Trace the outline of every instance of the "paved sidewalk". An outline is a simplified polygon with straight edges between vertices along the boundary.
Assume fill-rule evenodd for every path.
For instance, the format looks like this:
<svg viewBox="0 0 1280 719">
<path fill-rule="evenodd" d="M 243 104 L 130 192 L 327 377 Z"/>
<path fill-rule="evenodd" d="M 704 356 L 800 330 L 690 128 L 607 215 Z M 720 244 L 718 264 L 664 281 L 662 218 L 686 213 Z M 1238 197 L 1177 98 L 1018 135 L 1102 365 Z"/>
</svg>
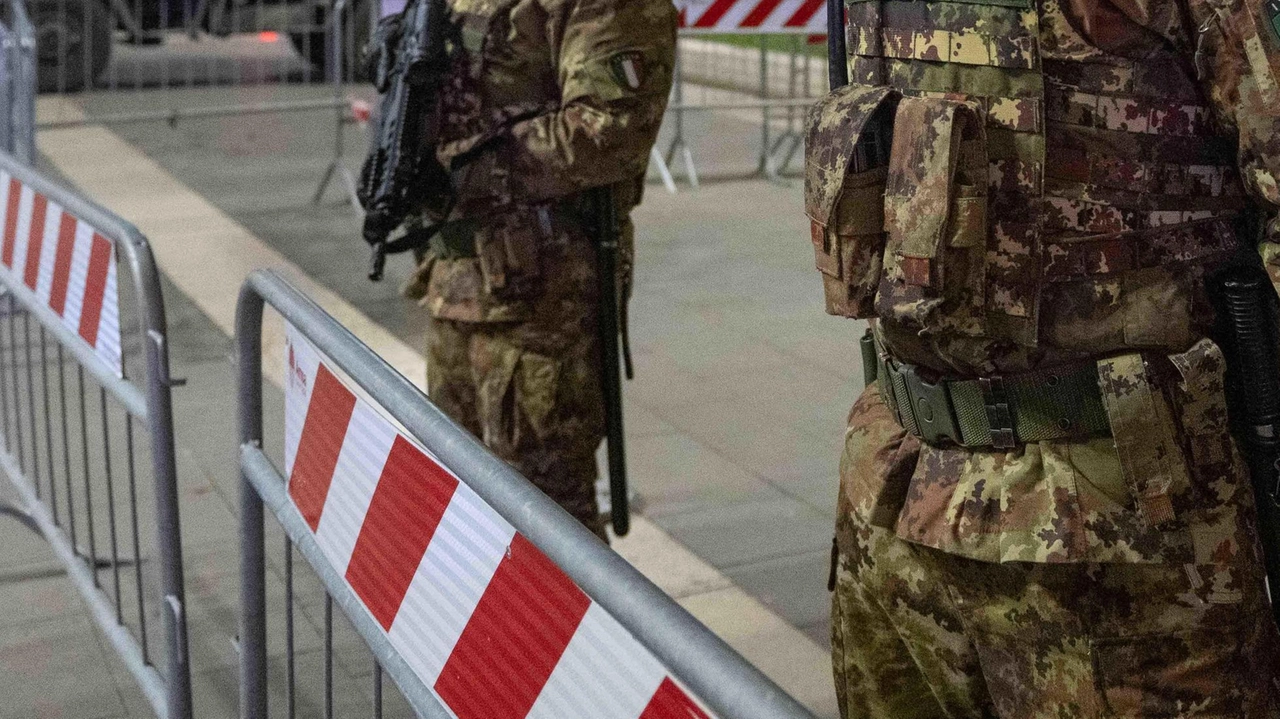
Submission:
<svg viewBox="0 0 1280 719">
<path fill-rule="evenodd" d="M 638 537 L 621 546 L 625 555 L 824 717 L 835 716 L 825 660 L 828 596 L 825 588 L 843 419 L 860 386 L 856 341 L 860 327 L 824 316 L 798 187 L 748 181 L 711 185 L 671 197 L 655 185 L 636 218 L 641 230 L 637 297 L 632 309 L 639 378 L 627 390 L 633 478 L 644 509 Z M 365 259 L 349 209 L 336 204 L 315 208 L 304 204 L 325 166 L 319 146 L 333 141 L 325 118 L 291 119 L 285 143 L 258 118 L 230 118 L 165 128 L 138 125 L 107 134 L 107 142 L 126 140 L 133 146 L 110 156 L 122 178 L 138 149 L 169 178 L 154 189 L 146 221 L 176 239 L 169 251 L 188 256 L 211 279 L 269 253 L 265 263 L 286 263 L 348 321 L 411 367 L 421 341 L 423 314 L 394 295 L 394 283 L 408 268 L 397 262 L 387 285 L 370 285 L 361 276 Z M 223 288 L 221 302 L 187 280 L 167 286 L 176 374 L 192 381 L 176 398 L 193 617 L 197 623 L 192 646 L 201 716 L 233 716 L 236 696 L 232 639 L 235 628 L 234 513 L 235 500 L 234 413 L 225 311 L 234 292 Z M 21 699 L 0 707 L 0 716 L 145 717 L 139 698 L 92 630 L 46 552 L 16 522 L 0 516 L 0 601 L 39 608 L 0 623 L 0 669 L 26 662 L 38 644 L 43 676 L 76 677 L 55 686 L 16 686 L 0 672 L 0 694 Z M 698 156 L 710 164 L 750 155 L 754 128 L 734 117 L 694 117 Z M 45 133 L 45 149 L 64 158 L 91 151 L 100 129 Z M 112 175 L 70 178 L 118 195 L 138 188 L 111 187 Z M 271 393 L 267 426 L 278 424 L 280 396 Z M 217 228 L 192 224 L 191 211 L 215 224 Z M 359 683 L 365 675 L 354 663 L 347 679 Z M 356 168 L 361 148 L 355 146 L 346 159 Z"/>
</svg>

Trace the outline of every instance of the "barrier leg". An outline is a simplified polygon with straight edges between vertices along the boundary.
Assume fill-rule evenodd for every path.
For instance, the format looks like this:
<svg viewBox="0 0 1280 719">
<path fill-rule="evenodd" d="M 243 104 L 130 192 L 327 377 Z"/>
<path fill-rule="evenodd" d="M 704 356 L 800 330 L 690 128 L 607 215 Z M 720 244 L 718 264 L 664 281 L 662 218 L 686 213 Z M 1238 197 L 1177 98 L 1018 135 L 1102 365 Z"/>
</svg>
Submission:
<svg viewBox="0 0 1280 719">
<path fill-rule="evenodd" d="M 682 54 L 677 45 L 672 92 L 672 113 L 674 124 L 673 137 L 665 156 L 661 156 L 663 161 L 662 166 L 667 168 L 668 174 L 678 156 L 682 160 L 685 175 L 691 187 L 696 188 L 700 185 L 694 157 L 685 137 L 685 101 Z"/>
<path fill-rule="evenodd" d="M 346 10 L 348 0 L 336 0 L 333 6 L 333 21 L 329 46 L 329 61 L 336 117 L 334 155 L 312 199 L 312 204 L 320 204 L 327 190 L 335 179 L 339 180 L 346 199 L 357 213 L 363 213 L 358 196 L 357 185 L 354 177 L 343 161 L 345 149 L 345 129 L 347 122 L 346 109 L 343 104 L 343 88 L 344 66 L 343 59 L 344 31 L 343 14 Z"/>
<path fill-rule="evenodd" d="M 655 147 L 651 149 L 651 162 L 657 170 L 664 185 L 670 194 L 678 194 L 678 189 L 669 167 L 661 153 Z"/>
<path fill-rule="evenodd" d="M 777 176 L 771 160 L 771 110 L 768 104 L 769 92 L 769 82 L 768 63 L 769 59 L 768 42 L 769 36 L 761 34 L 760 39 L 760 62 L 759 93 L 762 100 L 761 146 L 759 166 L 757 172 L 764 177 L 771 180 Z"/>
</svg>

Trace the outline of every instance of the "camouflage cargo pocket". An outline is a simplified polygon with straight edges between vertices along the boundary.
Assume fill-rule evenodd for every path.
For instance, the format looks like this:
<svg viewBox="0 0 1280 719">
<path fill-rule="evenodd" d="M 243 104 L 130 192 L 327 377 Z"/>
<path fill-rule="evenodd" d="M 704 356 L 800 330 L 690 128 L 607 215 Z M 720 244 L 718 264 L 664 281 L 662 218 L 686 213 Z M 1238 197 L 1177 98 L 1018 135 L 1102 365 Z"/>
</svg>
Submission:
<svg viewBox="0 0 1280 719">
<path fill-rule="evenodd" d="M 888 87 L 850 86 L 837 90 L 816 105 L 810 113 L 807 131 L 805 197 L 818 270 L 822 273 L 827 312 L 838 316 L 864 318 L 873 315 L 874 294 L 880 281 L 884 243 L 884 196 L 887 173 L 885 162 L 892 131 L 891 114 L 900 96 Z"/>
<path fill-rule="evenodd" d="M 541 245 L 551 239 L 554 229 L 551 225 L 551 213 L 544 208 L 519 208 L 500 213 L 477 233 L 476 244 L 485 291 L 493 297 L 504 301 L 530 299 L 539 293 L 543 281 L 539 259 Z"/>
<path fill-rule="evenodd" d="M 1143 526 L 1149 530 L 1179 530 L 1163 535 L 1161 543 L 1178 547 L 1179 552 L 1188 552 L 1190 537 L 1185 531 L 1187 518 L 1178 516 L 1192 490 L 1189 467 L 1175 410 L 1163 388 L 1168 382 L 1160 380 L 1144 355 L 1132 354 L 1098 361 L 1099 383 L 1122 473 Z"/>
<path fill-rule="evenodd" d="M 1243 528 L 1240 521 L 1240 509 L 1253 501 L 1248 470 L 1233 438 L 1226 405 L 1226 362 L 1221 350 L 1212 340 L 1204 339 L 1185 352 L 1169 357 L 1178 374 L 1173 396 L 1188 453 L 1194 491 L 1185 502 L 1196 512 L 1197 518 L 1192 528 L 1197 563 L 1208 565 L 1206 572 L 1229 572 L 1231 559 L 1245 556 L 1240 547 Z"/>
<path fill-rule="evenodd" d="M 522 349 L 501 336 L 475 337 L 471 350 L 471 362 L 476 375 L 480 421 L 483 431 L 483 441 L 501 454 L 544 439 L 552 433 L 558 414 L 557 410 L 562 371 L 562 361 Z"/>
<path fill-rule="evenodd" d="M 976 104 L 951 99 L 906 97 L 898 105 L 887 179 L 884 214 L 887 237 L 883 277 L 876 302 L 877 314 L 886 321 L 923 334 L 945 333 L 978 336 L 985 334 L 988 160 L 984 120 Z"/>
<path fill-rule="evenodd" d="M 1096 686 L 1105 717 L 1121 719 L 1244 719 L 1244 698 L 1241 684 L 1251 673 L 1242 664 L 1244 645 L 1239 632 L 1220 628 L 1201 628 L 1184 632 L 1099 639 L 1092 640 L 1092 654 Z"/>
</svg>

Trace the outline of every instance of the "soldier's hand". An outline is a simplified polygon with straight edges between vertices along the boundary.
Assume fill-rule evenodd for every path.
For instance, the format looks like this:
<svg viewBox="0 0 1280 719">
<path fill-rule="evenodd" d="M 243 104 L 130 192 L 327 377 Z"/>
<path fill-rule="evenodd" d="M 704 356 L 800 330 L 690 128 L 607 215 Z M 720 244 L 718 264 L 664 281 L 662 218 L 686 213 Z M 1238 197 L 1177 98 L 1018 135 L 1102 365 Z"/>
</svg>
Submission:
<svg viewBox="0 0 1280 719">
<path fill-rule="evenodd" d="M 384 245 L 399 223 L 385 211 L 376 208 L 368 211 L 365 217 L 362 235 L 365 241 L 372 246 Z"/>
</svg>

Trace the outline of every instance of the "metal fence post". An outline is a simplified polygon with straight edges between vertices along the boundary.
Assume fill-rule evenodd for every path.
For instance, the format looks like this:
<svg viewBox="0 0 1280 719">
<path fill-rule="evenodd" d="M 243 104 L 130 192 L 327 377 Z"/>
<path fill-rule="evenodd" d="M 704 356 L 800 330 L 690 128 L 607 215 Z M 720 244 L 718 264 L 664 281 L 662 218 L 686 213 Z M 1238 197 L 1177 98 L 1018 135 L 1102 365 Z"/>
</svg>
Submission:
<svg viewBox="0 0 1280 719">
<path fill-rule="evenodd" d="M 678 43 L 675 59 L 672 93 L 674 122 L 673 137 L 664 160 L 667 168 L 672 166 L 678 153 L 683 163 L 686 175 L 691 187 L 697 188 L 700 184 L 697 170 L 692 151 L 687 142 L 685 124 L 686 118 L 684 68 L 683 54 Z"/>
<path fill-rule="evenodd" d="M 781 176 L 789 168 L 797 153 L 803 146 L 803 126 L 804 114 L 794 102 L 800 98 L 801 84 L 797 82 L 797 75 L 802 69 L 805 74 L 803 85 L 805 97 L 807 97 L 811 88 L 809 80 L 810 65 L 808 53 L 804 53 L 804 59 L 802 64 L 800 56 L 802 52 L 804 37 L 792 34 L 787 66 L 788 73 L 784 128 L 769 149 L 769 154 L 773 177 Z"/>
<path fill-rule="evenodd" d="M 241 610 L 239 640 L 240 662 L 240 719 L 265 719 L 267 712 L 266 589 L 264 502 L 242 470 L 240 494 L 241 530 L 240 563 L 241 585 Z M 263 439 L 262 406 L 261 327 L 264 303 L 261 297 L 246 287 L 241 292 L 236 331 L 239 405 L 239 429 L 241 445 L 261 448 Z"/>
<path fill-rule="evenodd" d="M 334 155 L 313 198 L 313 204 L 319 204 L 331 183 L 336 179 L 340 182 L 347 199 L 358 214 L 363 212 L 359 199 L 355 179 L 343 161 L 345 150 L 345 131 L 348 110 L 343 101 L 344 97 L 343 79 L 344 75 L 344 49 L 346 36 L 343 16 L 346 12 L 348 0 L 335 0 L 332 11 L 333 19 L 331 27 L 328 51 L 329 57 L 328 65 L 331 76 L 336 117 Z"/>
<path fill-rule="evenodd" d="M 8 0 L 12 27 L 6 28 L 2 40 L 5 66 L 0 74 L 0 81 L 3 85 L 4 101 L 4 124 L 0 126 L 4 150 L 28 165 L 33 164 L 35 159 L 35 105 L 36 85 L 35 30 L 29 18 L 23 0 Z"/>
<path fill-rule="evenodd" d="M 771 109 L 769 103 L 770 94 L 769 79 L 769 42 L 770 36 L 762 34 L 760 38 L 760 65 L 759 92 L 762 103 L 761 144 L 760 160 L 758 170 L 759 174 L 769 179 L 773 178 L 775 174 L 770 155 L 771 141 Z"/>
<path fill-rule="evenodd" d="M 14 128 L 15 112 L 14 103 L 16 87 L 12 74 L 16 53 L 16 37 L 7 24 L 0 23 L 0 149 L 13 154 L 15 138 Z"/>
<path fill-rule="evenodd" d="M 36 107 L 37 39 L 34 27 L 21 0 L 15 0 L 15 14 L 18 33 L 19 71 L 15 76 L 19 83 L 15 106 L 18 113 L 16 127 L 18 141 L 15 145 L 16 155 L 30 165 L 34 164 L 36 157 Z"/>
<path fill-rule="evenodd" d="M 155 476 L 167 480 L 157 483 L 157 532 L 159 537 L 181 537 L 180 504 L 177 482 L 177 469 L 172 406 L 172 388 L 175 383 L 170 374 L 165 307 L 159 284 L 143 280 L 160 276 L 150 250 L 130 254 L 130 258 L 145 336 L 148 387 L 147 398 L 149 428 L 152 440 L 152 459 Z M 170 717 L 187 717 L 192 715 L 192 706 L 187 628 L 184 561 L 181 546 L 161 541 L 159 548 L 161 559 L 161 578 L 166 624 L 171 625 L 166 633 L 170 640 L 167 678 Z"/>
</svg>

